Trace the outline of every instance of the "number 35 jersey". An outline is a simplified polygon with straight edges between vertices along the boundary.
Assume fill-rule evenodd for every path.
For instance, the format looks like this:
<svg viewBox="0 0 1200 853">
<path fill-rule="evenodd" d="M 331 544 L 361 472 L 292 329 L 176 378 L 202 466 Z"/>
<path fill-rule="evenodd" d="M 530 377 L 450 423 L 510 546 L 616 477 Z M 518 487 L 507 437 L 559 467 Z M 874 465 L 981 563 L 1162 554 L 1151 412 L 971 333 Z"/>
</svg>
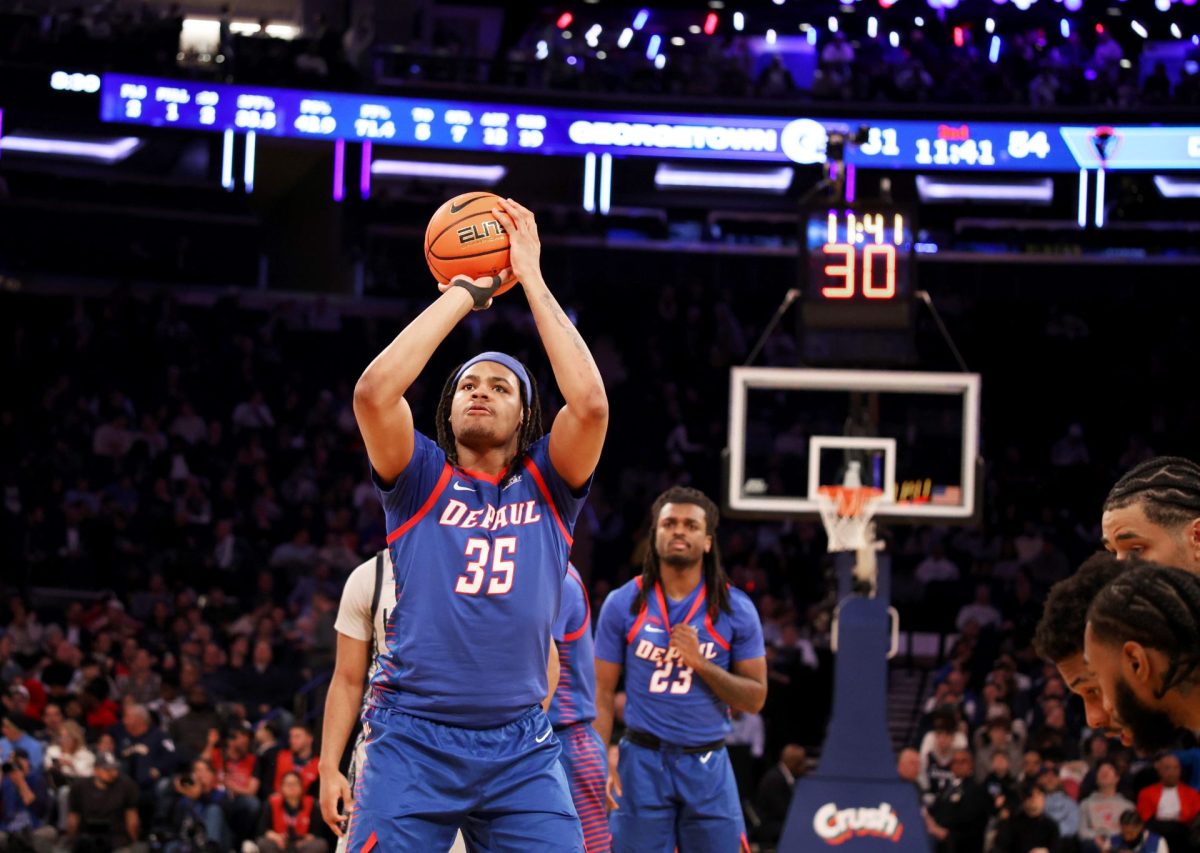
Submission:
<svg viewBox="0 0 1200 853">
<path fill-rule="evenodd" d="M 385 512 L 397 602 L 386 625 L 386 648 L 372 681 L 372 702 L 440 723 L 470 728 L 490 728 L 506 725 L 543 700 L 547 691 L 546 668 L 553 625 L 559 606 L 575 521 L 589 486 L 573 492 L 559 477 L 549 459 L 547 436 L 531 445 L 520 472 L 503 483 L 483 473 L 452 466 L 435 442 L 417 432 L 412 460 L 389 489 L 376 484 Z"/>
<path fill-rule="evenodd" d="M 682 746 L 697 746 L 723 739 L 730 729 L 730 709 L 691 668 L 684 665 L 670 645 L 671 626 L 688 623 L 697 629 L 701 652 L 718 667 L 732 672 L 734 662 L 763 657 L 765 652 L 760 620 L 752 601 L 736 587 L 729 590 L 730 614 L 720 610 L 715 621 L 709 616 L 703 580 L 686 598 L 676 603 L 665 596 L 658 584 L 648 593 L 646 603 L 638 613 L 630 612 L 641 584 L 640 576 L 613 591 L 603 604 L 596 631 L 595 648 L 596 658 L 624 666 L 626 698 L 625 721 L 630 728 L 653 734 L 666 742 Z"/>
</svg>

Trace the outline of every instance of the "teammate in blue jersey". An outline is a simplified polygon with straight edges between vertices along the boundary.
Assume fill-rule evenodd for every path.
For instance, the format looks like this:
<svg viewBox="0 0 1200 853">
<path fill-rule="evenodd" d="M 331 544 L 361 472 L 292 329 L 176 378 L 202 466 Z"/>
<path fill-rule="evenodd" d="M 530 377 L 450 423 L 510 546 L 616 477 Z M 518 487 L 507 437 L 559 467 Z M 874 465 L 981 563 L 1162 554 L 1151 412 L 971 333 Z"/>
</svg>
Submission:
<svg viewBox="0 0 1200 853">
<path fill-rule="evenodd" d="M 547 694 L 547 661 L 575 522 L 600 454 L 607 426 L 608 406 L 601 378 L 587 347 L 543 281 L 539 260 L 540 248 L 534 216 L 518 203 L 504 199 L 493 212 L 510 236 L 511 271 L 489 279 L 456 279 L 374 359 L 355 386 L 354 408 L 385 511 L 396 596 L 364 720 L 366 748 L 349 829 L 351 853 L 447 850 L 459 826 L 472 849 L 491 851 L 583 851 L 582 833 L 558 756 L 561 748 L 539 703 Z M 512 274 L 520 280 L 564 403 L 548 436 L 543 436 L 536 387 L 522 363 L 502 353 L 482 353 L 450 374 L 437 407 L 437 442 L 416 431 L 405 395 L 440 343 L 471 310 L 488 308 L 496 289 Z"/>
<path fill-rule="evenodd" d="M 615 689 L 624 669 L 626 732 L 620 743 L 618 771 L 609 775 L 613 851 L 664 853 L 673 851 L 729 853 L 747 848 L 738 791 L 724 742 L 730 726 L 730 708 L 757 713 L 766 701 L 767 672 L 761 623 L 747 595 L 731 587 L 721 566 L 715 534 L 719 517 L 717 506 L 697 489 L 673 486 L 653 503 L 651 537 L 641 576 L 612 592 L 603 604 L 596 632 L 596 730 L 606 742 L 611 737 Z"/>
<path fill-rule="evenodd" d="M 584 583 L 574 567 L 569 565 L 563 588 L 562 599 L 552 635 L 559 652 L 560 676 L 550 707 L 549 716 L 562 746 L 561 762 L 565 770 L 573 801 L 581 822 L 586 853 L 608 853 L 611 848 L 606 802 L 606 746 L 591 724 L 595 717 L 595 667 L 590 607 Z"/>
</svg>

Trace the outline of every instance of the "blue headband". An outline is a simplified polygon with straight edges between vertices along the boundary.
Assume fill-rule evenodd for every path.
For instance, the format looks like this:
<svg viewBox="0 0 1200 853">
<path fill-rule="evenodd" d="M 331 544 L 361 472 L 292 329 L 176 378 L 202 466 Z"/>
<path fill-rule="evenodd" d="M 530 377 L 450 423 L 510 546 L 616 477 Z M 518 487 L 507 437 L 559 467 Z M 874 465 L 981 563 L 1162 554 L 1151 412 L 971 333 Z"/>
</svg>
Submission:
<svg viewBox="0 0 1200 853">
<path fill-rule="evenodd" d="M 504 353 L 496 351 L 487 351 L 479 354 L 465 362 L 459 370 L 455 378 L 456 385 L 468 369 L 478 363 L 487 361 L 500 364 L 511 370 L 519 379 L 524 392 L 524 402 L 526 406 L 532 405 L 532 398 L 531 383 L 525 368 L 518 360 Z"/>
</svg>

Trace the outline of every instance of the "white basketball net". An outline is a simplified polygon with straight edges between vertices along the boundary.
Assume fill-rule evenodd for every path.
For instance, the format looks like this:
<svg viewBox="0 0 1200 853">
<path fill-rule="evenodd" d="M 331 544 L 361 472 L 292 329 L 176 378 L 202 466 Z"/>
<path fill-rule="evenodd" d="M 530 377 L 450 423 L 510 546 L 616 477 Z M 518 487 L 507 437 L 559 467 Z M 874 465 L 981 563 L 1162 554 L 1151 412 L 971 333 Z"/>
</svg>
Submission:
<svg viewBox="0 0 1200 853">
<path fill-rule="evenodd" d="M 842 489 L 821 490 L 816 496 L 818 508 L 827 534 L 828 552 L 859 551 L 877 551 L 883 546 L 875 537 L 874 519 L 875 511 L 882 496 L 874 490 Z"/>
</svg>

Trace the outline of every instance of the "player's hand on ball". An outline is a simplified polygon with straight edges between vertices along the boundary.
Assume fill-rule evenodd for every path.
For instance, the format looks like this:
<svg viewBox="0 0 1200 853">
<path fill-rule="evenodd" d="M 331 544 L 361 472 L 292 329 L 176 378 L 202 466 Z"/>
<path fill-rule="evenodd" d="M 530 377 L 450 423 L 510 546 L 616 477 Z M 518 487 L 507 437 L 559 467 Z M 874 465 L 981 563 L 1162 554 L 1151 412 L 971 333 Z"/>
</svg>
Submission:
<svg viewBox="0 0 1200 853">
<path fill-rule="evenodd" d="M 455 276 L 449 284 L 438 284 L 439 291 L 444 293 L 455 287 L 464 287 L 476 302 L 472 310 L 485 310 L 491 307 L 494 294 L 511 278 L 513 273 L 511 269 L 505 269 L 495 276 L 487 276 L 471 279 L 466 276 Z"/>
<path fill-rule="evenodd" d="M 540 279 L 540 239 L 538 235 L 536 220 L 533 213 L 512 199 L 501 199 L 493 212 L 504 227 L 509 236 L 510 248 L 510 264 L 514 276 L 522 283 Z"/>
<path fill-rule="evenodd" d="M 670 644 L 679 654 L 683 664 L 694 669 L 698 669 L 704 661 L 700 649 L 697 629 L 689 624 L 682 624 L 671 627 Z"/>
<path fill-rule="evenodd" d="M 351 787 L 345 774 L 320 774 L 319 801 L 322 817 L 333 832 L 339 838 L 344 835 L 346 821 L 351 811 L 353 804 Z M 340 799 L 344 810 L 339 812 L 338 805 Z"/>
</svg>

